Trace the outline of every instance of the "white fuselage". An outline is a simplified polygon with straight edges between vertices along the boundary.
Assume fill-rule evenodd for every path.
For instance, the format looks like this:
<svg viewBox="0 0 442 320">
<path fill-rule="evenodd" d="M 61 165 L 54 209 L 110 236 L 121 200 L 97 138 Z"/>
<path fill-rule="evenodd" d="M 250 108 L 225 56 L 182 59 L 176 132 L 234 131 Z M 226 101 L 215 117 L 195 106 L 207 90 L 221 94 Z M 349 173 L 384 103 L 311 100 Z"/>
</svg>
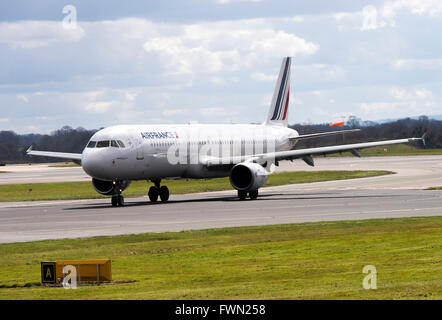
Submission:
<svg viewBox="0 0 442 320">
<path fill-rule="evenodd" d="M 275 151 L 282 151 L 291 149 L 294 145 L 289 139 L 298 136 L 297 131 L 281 126 L 228 124 L 216 125 L 211 125 L 189 124 L 191 125 L 126 125 L 114 126 L 101 130 L 94 134 L 82 155 L 82 167 L 91 177 L 103 180 L 143 180 L 167 178 L 210 178 L 228 176 L 231 167 L 227 165 L 209 168 L 203 165 L 202 160 L 206 157 L 224 157 L 257 154 Z"/>
</svg>

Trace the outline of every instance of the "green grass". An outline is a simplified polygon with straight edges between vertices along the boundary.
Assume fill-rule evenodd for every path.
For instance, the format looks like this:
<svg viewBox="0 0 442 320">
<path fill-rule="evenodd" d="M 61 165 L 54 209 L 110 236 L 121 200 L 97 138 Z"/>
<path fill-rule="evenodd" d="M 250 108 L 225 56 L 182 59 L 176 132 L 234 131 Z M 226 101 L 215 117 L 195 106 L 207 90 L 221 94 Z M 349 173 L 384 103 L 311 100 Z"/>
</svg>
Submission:
<svg viewBox="0 0 442 320">
<path fill-rule="evenodd" d="M 31 242 L 0 245 L 0 299 L 442 299 L 442 270 L 441 251 L 442 217 L 409 218 L 310 223 L 188 231 L 175 233 L 147 234 Z M 92 259 L 97 258 L 112 259 L 113 280 L 121 283 L 112 285 L 80 287 L 75 290 L 39 287 L 24 288 L 11 286 L 30 286 L 40 282 L 40 262 L 67 259 Z M 365 276 L 361 271 L 365 265 L 374 265 L 377 269 L 377 290 L 366 290 L 362 288 L 362 281 Z"/>
<path fill-rule="evenodd" d="M 19 201 L 52 200 L 73 199 L 85 199 L 104 198 L 94 190 L 91 182 L 84 182 L 47 183 L 39 184 L 28 184 L 0 185 L 0 202 Z M 369 177 L 389 174 L 392 172 L 386 171 L 327 171 L 307 172 L 302 171 L 298 172 L 287 172 L 274 174 L 269 176 L 266 186 L 273 186 L 287 184 L 312 182 Z M 228 178 L 216 178 L 218 179 L 198 180 L 172 180 L 165 182 L 170 190 L 171 194 L 179 194 L 201 192 L 227 190 L 232 189 L 231 185 Z M 149 184 L 144 181 L 134 181 L 124 193 L 125 196 L 130 197 L 142 196 L 146 195 Z"/>
<path fill-rule="evenodd" d="M 426 190 L 442 190 L 442 187 L 431 187 Z"/>
<path fill-rule="evenodd" d="M 397 156 L 430 155 L 442 155 L 442 149 L 418 149 L 413 146 L 404 144 L 397 144 L 399 145 L 382 146 L 374 147 L 361 150 L 361 156 Z M 327 155 L 327 157 L 354 156 L 349 152 L 345 152 L 341 154 L 335 154 Z"/>
</svg>

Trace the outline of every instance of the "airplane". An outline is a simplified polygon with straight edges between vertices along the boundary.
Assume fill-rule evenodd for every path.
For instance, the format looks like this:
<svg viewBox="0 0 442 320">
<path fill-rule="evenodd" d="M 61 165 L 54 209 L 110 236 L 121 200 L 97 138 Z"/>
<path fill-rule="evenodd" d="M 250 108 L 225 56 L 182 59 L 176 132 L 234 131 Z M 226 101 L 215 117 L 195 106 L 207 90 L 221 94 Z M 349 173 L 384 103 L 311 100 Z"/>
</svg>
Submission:
<svg viewBox="0 0 442 320">
<path fill-rule="evenodd" d="M 85 172 L 92 177 L 92 185 L 99 194 L 111 196 L 111 206 L 124 206 L 123 192 L 133 180 L 145 180 L 153 183 L 148 192 L 148 196 L 151 202 L 156 202 L 159 197 L 162 202 L 167 202 L 169 198 L 169 189 L 160 182 L 165 179 L 206 179 L 220 177 L 229 177 L 232 187 L 237 190 L 237 195 L 240 200 L 257 199 L 259 188 L 265 184 L 268 176 L 282 160 L 302 159 L 307 165 L 314 166 L 313 156 L 349 151 L 354 155 L 360 157 L 360 150 L 368 147 L 407 143 L 425 138 L 411 138 L 341 145 L 301 149 L 294 149 L 297 142 L 302 140 L 354 132 L 360 129 L 352 129 L 301 135 L 295 130 L 288 127 L 288 118 L 290 91 L 291 57 L 284 57 L 282 63 L 267 118 L 262 124 L 175 124 L 153 125 L 117 125 L 100 130 L 92 136 L 82 153 L 64 153 L 32 150 L 32 145 L 27 151 L 27 155 L 68 159 L 81 164 Z"/>
</svg>

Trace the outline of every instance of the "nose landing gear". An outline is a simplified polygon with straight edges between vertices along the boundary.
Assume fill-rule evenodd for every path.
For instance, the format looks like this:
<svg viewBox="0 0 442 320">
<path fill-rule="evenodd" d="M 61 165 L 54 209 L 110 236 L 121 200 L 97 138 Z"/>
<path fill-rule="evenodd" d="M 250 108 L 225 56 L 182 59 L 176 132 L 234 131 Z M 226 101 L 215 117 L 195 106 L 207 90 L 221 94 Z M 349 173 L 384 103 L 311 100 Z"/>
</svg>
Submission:
<svg viewBox="0 0 442 320">
<path fill-rule="evenodd" d="M 148 193 L 149 198 L 151 202 L 156 202 L 158 199 L 159 196 L 162 202 L 167 202 L 169 198 L 170 192 L 169 194 L 169 189 L 165 186 L 160 186 L 161 179 L 157 180 L 152 180 L 153 183 L 154 181 L 155 186 L 151 186 Z"/>
<path fill-rule="evenodd" d="M 113 190 L 114 194 L 112 196 L 111 203 L 113 207 L 117 207 L 118 206 L 123 207 L 125 203 L 124 201 L 124 197 L 121 194 L 121 192 L 126 188 L 122 188 L 121 182 L 115 181 L 113 183 Z"/>
<path fill-rule="evenodd" d="M 114 195 L 113 197 L 112 195 L 111 203 L 113 207 L 122 206 L 120 207 L 124 206 L 124 197 L 121 195 Z"/>
</svg>

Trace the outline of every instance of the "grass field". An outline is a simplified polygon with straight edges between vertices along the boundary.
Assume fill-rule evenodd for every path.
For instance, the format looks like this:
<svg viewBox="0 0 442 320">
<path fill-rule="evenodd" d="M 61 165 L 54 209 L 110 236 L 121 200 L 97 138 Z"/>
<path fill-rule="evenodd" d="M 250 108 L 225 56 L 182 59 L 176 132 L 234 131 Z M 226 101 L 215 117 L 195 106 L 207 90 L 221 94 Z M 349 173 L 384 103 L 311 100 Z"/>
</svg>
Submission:
<svg viewBox="0 0 442 320">
<path fill-rule="evenodd" d="M 85 199 L 104 198 L 96 192 L 90 182 L 66 182 L 64 183 L 26 184 L 6 185 L 0 185 L 0 202 L 11 201 L 59 200 L 66 199 Z M 272 186 L 297 183 L 315 182 L 322 181 L 348 179 L 368 177 L 383 175 L 393 173 L 388 171 L 327 171 L 307 172 L 302 171 L 298 172 L 287 172 L 274 174 L 269 176 L 266 186 Z M 170 190 L 171 194 L 179 194 L 201 192 L 227 190 L 233 189 L 228 178 L 217 178 L 219 179 L 197 180 L 172 180 L 165 182 Z M 130 187 L 124 192 L 124 196 L 131 197 L 142 196 L 147 195 L 148 187 L 153 184 L 144 181 L 136 181 L 131 183 Z"/>
<path fill-rule="evenodd" d="M 374 147 L 361 150 L 361 156 L 397 156 L 430 155 L 442 155 L 442 149 L 418 149 L 411 145 L 403 144 L 397 144 L 399 145 L 382 146 Z M 337 154 L 327 155 L 327 157 L 354 156 L 350 152 L 346 152 L 341 154 Z"/>
<path fill-rule="evenodd" d="M 359 221 L 328 222 L 217 229 L 173 233 L 149 234 L 32 242 L 0 245 L 0 299 L 442 299 L 442 217 L 422 217 L 418 218 L 383 219 Z M 40 280 L 40 262 L 63 259 L 92 259 L 96 258 L 112 259 L 113 278 L 118 284 L 82 287 L 72 290 L 57 288 L 36 287 Z M 365 265 L 374 265 L 377 270 L 377 290 L 366 290 L 362 288 L 362 281 L 365 276 L 361 271 Z"/>
<path fill-rule="evenodd" d="M 426 190 L 442 190 L 442 187 L 431 187 Z"/>
</svg>

